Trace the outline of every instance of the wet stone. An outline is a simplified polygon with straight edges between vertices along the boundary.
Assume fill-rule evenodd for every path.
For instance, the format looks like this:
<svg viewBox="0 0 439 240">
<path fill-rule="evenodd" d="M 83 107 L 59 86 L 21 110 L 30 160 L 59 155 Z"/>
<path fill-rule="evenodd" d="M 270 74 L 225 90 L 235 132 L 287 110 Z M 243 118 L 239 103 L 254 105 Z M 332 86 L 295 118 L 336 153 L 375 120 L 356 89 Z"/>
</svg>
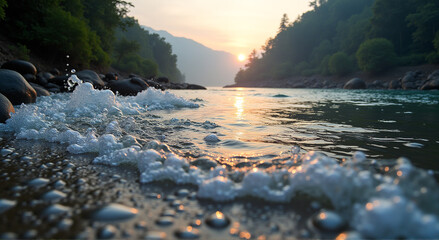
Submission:
<svg viewBox="0 0 439 240">
<path fill-rule="evenodd" d="M 207 217 L 207 218 L 205 221 L 207 225 L 213 228 L 220 229 L 227 227 L 230 223 L 230 222 L 229 218 L 219 211 L 218 211 Z"/>
<path fill-rule="evenodd" d="M 152 232 L 148 232 L 145 237 L 145 240 L 162 240 L 166 239 L 166 233 L 162 232 L 154 231 L 150 231 Z"/>
<path fill-rule="evenodd" d="M 177 191 L 176 194 L 178 197 L 184 197 L 188 196 L 190 192 L 188 191 L 190 190 L 185 189 L 181 189 Z"/>
<path fill-rule="evenodd" d="M 312 220 L 313 224 L 319 229 L 324 231 L 337 232 L 342 230 L 346 227 L 346 223 L 345 222 L 341 216 L 334 212 L 325 210 L 323 210 L 313 216 Z"/>
<path fill-rule="evenodd" d="M 67 195 L 64 193 L 57 190 L 52 190 L 43 195 L 42 199 L 48 201 L 56 201 L 65 198 Z"/>
<path fill-rule="evenodd" d="M 35 188 L 39 188 L 45 186 L 49 183 L 49 180 L 45 178 L 37 178 L 35 179 L 34 179 L 30 181 L 29 181 L 28 185 Z"/>
<path fill-rule="evenodd" d="M 181 239 L 197 239 L 200 237 L 199 232 L 199 230 L 192 228 L 194 227 L 189 226 L 188 227 L 180 229 L 177 229 L 175 232 L 175 236 Z"/>
<path fill-rule="evenodd" d="M 59 204 L 55 204 L 46 208 L 43 212 L 43 217 L 56 216 L 57 216 L 69 213 L 71 210 L 70 208 Z"/>
<path fill-rule="evenodd" d="M 172 217 L 167 216 L 163 216 L 158 219 L 157 218 L 156 224 L 160 226 L 168 226 L 173 224 L 174 220 L 174 218 Z"/>
<path fill-rule="evenodd" d="M 161 215 L 162 216 L 175 217 L 176 213 L 177 212 L 171 209 L 167 209 L 166 211 L 165 209 Z"/>
<path fill-rule="evenodd" d="M 99 230 L 98 234 L 98 238 L 101 239 L 110 239 L 115 237 L 117 232 L 117 230 L 114 226 L 110 225 L 108 225 Z"/>
<path fill-rule="evenodd" d="M 0 199 L 0 214 L 4 212 L 5 212 L 10 209 L 16 205 L 16 201 L 14 201 L 6 199 Z"/>
<path fill-rule="evenodd" d="M 138 211 L 137 209 L 129 207 L 119 204 L 112 203 L 96 211 L 92 216 L 92 220 L 99 221 L 121 221 L 129 219 L 134 217 L 137 215 Z"/>
</svg>

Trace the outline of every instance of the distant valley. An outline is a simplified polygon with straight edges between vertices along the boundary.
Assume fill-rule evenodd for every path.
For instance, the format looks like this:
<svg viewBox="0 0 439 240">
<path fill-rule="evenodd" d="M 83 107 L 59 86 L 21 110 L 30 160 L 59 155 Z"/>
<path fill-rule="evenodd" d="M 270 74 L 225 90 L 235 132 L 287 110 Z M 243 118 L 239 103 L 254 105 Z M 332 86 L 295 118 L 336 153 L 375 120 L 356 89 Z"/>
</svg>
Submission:
<svg viewBox="0 0 439 240">
<path fill-rule="evenodd" d="M 181 37 L 177 37 L 163 30 L 155 30 L 149 27 L 143 26 L 142 27 L 151 33 L 157 33 L 172 45 L 173 53 L 177 55 L 178 59 L 177 63 L 178 67 L 186 77 L 186 82 L 198 84 L 205 86 L 222 86 L 234 83 L 234 78 L 239 69 L 243 64 L 237 61 L 236 55 L 223 51 L 219 51 L 211 49 L 191 39 Z"/>
</svg>

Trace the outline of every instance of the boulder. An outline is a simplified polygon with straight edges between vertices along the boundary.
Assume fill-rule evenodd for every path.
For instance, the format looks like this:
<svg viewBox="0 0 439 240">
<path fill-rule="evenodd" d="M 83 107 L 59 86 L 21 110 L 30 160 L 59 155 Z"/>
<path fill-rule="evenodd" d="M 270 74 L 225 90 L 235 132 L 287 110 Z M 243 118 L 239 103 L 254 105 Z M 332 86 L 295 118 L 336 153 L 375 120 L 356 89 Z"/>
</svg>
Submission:
<svg viewBox="0 0 439 240">
<path fill-rule="evenodd" d="M 431 90 L 435 89 L 439 90 L 439 69 L 428 76 L 426 83 L 421 87 L 421 90 Z"/>
<path fill-rule="evenodd" d="M 118 80 L 118 75 L 114 73 L 107 73 L 106 75 L 105 73 L 105 78 L 103 80 L 107 82 L 109 82 L 113 80 Z"/>
<path fill-rule="evenodd" d="M 13 105 L 18 105 L 22 103 L 35 103 L 37 94 L 35 90 L 23 77 L 22 75 L 15 71 L 6 69 L 0 69 L 0 92 L 10 100 Z"/>
<path fill-rule="evenodd" d="M 13 70 L 23 75 L 28 74 L 35 76 L 37 72 L 37 70 L 35 66 L 31 63 L 27 61 L 21 60 L 14 60 L 4 63 L 1 67 L 2 69 L 6 69 Z"/>
<path fill-rule="evenodd" d="M 8 119 L 11 117 L 10 115 L 11 111 L 13 113 L 16 113 L 12 104 L 4 95 L 0 93 L 0 123 L 5 123 L 7 119 Z"/>
<path fill-rule="evenodd" d="M 32 74 L 28 74 L 29 73 L 25 74 L 21 74 L 27 82 L 35 82 L 36 80 L 36 76 Z"/>
<path fill-rule="evenodd" d="M 369 86 L 369 88 L 377 89 L 381 89 L 385 88 L 385 86 L 380 80 L 376 80 L 372 82 Z"/>
<path fill-rule="evenodd" d="M 200 85 L 194 84 L 187 84 L 187 89 L 198 90 L 206 90 L 207 88 Z"/>
<path fill-rule="evenodd" d="M 161 91 L 165 90 L 165 87 L 158 83 L 152 80 L 146 80 L 146 83 L 150 86 L 155 88 L 158 89 L 163 90 Z"/>
<path fill-rule="evenodd" d="M 118 93 L 123 96 L 133 96 L 142 91 L 147 89 L 149 86 L 145 81 L 137 77 L 115 81 L 112 81 L 107 85 L 111 91 L 112 90 L 114 93 Z"/>
<path fill-rule="evenodd" d="M 35 83 L 31 83 L 33 82 L 29 83 L 35 90 L 37 94 L 37 97 L 44 96 L 50 96 L 50 94 L 48 90 L 47 90 L 42 86 Z"/>
<path fill-rule="evenodd" d="M 403 89 L 408 90 L 414 89 L 418 89 L 422 86 L 423 80 L 422 82 L 423 75 L 421 71 L 415 71 L 417 72 L 409 71 L 411 72 L 407 72 L 403 78 L 401 80 L 401 85 Z"/>
<path fill-rule="evenodd" d="M 59 70 L 56 68 L 52 68 L 54 69 L 50 70 L 50 72 L 52 75 L 57 76 L 61 74 Z"/>
<path fill-rule="evenodd" d="M 421 90 L 439 90 L 439 79 L 434 79 L 436 80 L 431 80 L 425 83 L 421 88 Z"/>
<path fill-rule="evenodd" d="M 345 83 L 345 84 L 343 88 L 346 89 L 366 89 L 366 85 L 365 81 L 359 78 L 354 78 Z"/>
<path fill-rule="evenodd" d="M 165 77 L 160 77 L 155 80 L 155 81 L 159 83 L 170 83 L 169 79 Z"/>
<path fill-rule="evenodd" d="M 97 73 L 91 70 L 83 70 L 76 73 L 77 77 L 83 81 L 84 82 L 88 82 L 92 83 L 95 89 L 100 89 L 104 88 L 105 84 L 103 80 L 101 79 Z"/>
<path fill-rule="evenodd" d="M 39 72 L 36 77 L 36 81 L 34 83 L 38 84 L 42 86 L 45 86 L 50 82 L 48 81 L 56 77 L 52 74 L 48 72 Z"/>
<path fill-rule="evenodd" d="M 401 81 L 399 80 L 395 80 L 397 79 L 390 81 L 388 85 L 388 89 L 401 89 Z"/>
</svg>

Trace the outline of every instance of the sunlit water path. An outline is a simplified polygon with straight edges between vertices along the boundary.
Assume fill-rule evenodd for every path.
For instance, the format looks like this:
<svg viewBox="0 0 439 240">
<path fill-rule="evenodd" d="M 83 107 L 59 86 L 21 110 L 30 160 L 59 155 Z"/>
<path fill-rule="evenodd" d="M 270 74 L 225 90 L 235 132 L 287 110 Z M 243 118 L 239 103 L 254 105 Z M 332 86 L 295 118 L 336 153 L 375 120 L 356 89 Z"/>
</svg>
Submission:
<svg viewBox="0 0 439 240">
<path fill-rule="evenodd" d="M 49 177 L 54 183 L 61 180 L 69 182 L 75 174 L 70 162 L 75 160 L 84 176 L 80 182 L 100 182 L 100 174 L 90 175 L 88 168 L 103 170 L 95 166 L 109 166 L 115 172 L 126 169 L 127 187 L 92 196 L 111 199 L 138 191 L 147 191 L 123 201 L 131 204 L 155 209 L 151 199 L 137 200 L 150 194 L 148 188 L 158 191 L 170 182 L 179 185 L 184 184 L 194 190 L 191 199 L 207 200 L 216 203 L 233 202 L 227 213 L 234 221 L 267 236 L 271 230 L 258 227 L 267 219 L 278 223 L 283 234 L 299 237 L 322 237 L 325 230 L 335 234 L 347 229 L 361 237 L 398 238 L 439 237 L 439 190 L 434 178 L 439 168 L 439 93 L 408 91 L 358 91 L 302 89 L 232 89 L 212 88 L 206 91 L 162 91 L 149 89 L 133 97 L 115 96 L 110 90 L 96 91 L 89 83 L 78 85 L 74 92 L 39 98 L 36 104 L 19 106 L 7 124 L 0 124 L 3 164 L 1 177 L 7 182 L 2 195 L 7 204 L 21 187 L 8 185 L 29 181 L 25 169 L 30 169 L 35 176 Z M 242 201 L 258 206 L 262 222 L 251 222 Z M 283 210 L 273 206 L 292 208 L 289 221 L 284 221 Z M 64 204 L 74 206 L 83 204 L 72 195 Z M 77 187 L 65 192 L 73 191 L 82 196 L 86 188 Z M 95 183 L 95 191 L 100 192 L 105 185 Z M 89 195 L 84 195 L 90 201 L 84 206 L 95 205 Z M 214 210 L 214 205 L 208 205 L 206 211 Z M 52 167 L 55 174 L 45 173 Z M 23 162 L 22 166 L 14 165 L 15 161 Z M 78 217 L 85 214 L 76 210 Z M 148 218 L 156 216 L 153 210 Z M 33 207 L 32 202 L 23 205 Z M 79 181 L 75 179 L 72 187 Z M 53 235 L 63 237 L 71 235 Z"/>
</svg>

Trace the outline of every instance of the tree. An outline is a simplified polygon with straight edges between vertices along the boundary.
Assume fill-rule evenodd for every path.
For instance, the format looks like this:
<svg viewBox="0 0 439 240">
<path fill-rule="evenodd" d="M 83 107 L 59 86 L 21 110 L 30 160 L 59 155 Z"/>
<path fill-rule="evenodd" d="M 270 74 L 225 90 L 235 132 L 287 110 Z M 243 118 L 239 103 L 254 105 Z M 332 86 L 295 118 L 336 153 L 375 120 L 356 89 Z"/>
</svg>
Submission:
<svg viewBox="0 0 439 240">
<path fill-rule="evenodd" d="M 135 41 L 130 41 L 128 40 L 124 37 L 118 41 L 118 43 L 117 41 L 114 47 L 114 51 L 113 51 L 116 58 L 116 64 L 119 64 L 121 59 L 126 56 L 131 54 L 139 50 L 140 48 L 140 44 Z"/>
<path fill-rule="evenodd" d="M 289 24 L 289 19 L 287 14 L 285 13 L 284 12 L 282 19 L 281 17 L 281 22 L 279 28 L 279 32 L 285 31 L 288 28 Z"/>
<path fill-rule="evenodd" d="M 410 14 L 405 18 L 409 26 L 414 28 L 412 35 L 415 49 L 420 52 L 431 52 L 434 48 L 432 42 L 435 37 L 436 31 L 439 31 L 439 2 L 435 0 L 424 0 L 425 4 L 419 6 L 415 13 Z"/>
<path fill-rule="evenodd" d="M 371 73 L 376 73 L 381 72 L 395 65 L 396 57 L 393 44 L 389 40 L 382 38 L 377 38 L 373 39 L 367 40 L 361 44 L 356 54 L 358 65 L 362 70 Z"/>
<path fill-rule="evenodd" d="M 342 76 L 350 72 L 351 70 L 351 62 L 349 61 L 349 57 L 343 52 L 338 52 L 334 54 L 329 58 L 329 60 L 328 65 L 330 73 L 335 75 Z"/>
<path fill-rule="evenodd" d="M 3 20 L 5 17 L 5 10 L 3 10 L 7 7 L 7 3 L 6 0 L 0 0 L 0 20 Z"/>
</svg>

